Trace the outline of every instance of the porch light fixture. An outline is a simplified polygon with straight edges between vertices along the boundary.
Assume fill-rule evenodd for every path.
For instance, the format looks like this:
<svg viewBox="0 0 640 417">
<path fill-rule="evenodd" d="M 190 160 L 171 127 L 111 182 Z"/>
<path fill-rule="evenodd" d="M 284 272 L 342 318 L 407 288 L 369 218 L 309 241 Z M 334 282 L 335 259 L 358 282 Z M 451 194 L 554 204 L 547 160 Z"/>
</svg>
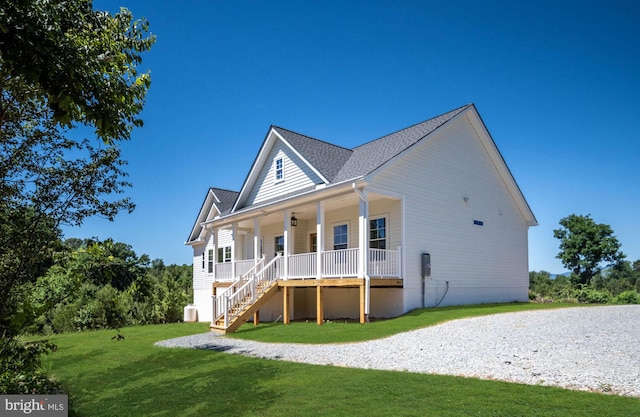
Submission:
<svg viewBox="0 0 640 417">
<path fill-rule="evenodd" d="M 292 213 L 291 222 L 291 226 L 293 227 L 297 226 L 297 220 L 299 220 L 295 217 L 294 213 Z"/>
</svg>

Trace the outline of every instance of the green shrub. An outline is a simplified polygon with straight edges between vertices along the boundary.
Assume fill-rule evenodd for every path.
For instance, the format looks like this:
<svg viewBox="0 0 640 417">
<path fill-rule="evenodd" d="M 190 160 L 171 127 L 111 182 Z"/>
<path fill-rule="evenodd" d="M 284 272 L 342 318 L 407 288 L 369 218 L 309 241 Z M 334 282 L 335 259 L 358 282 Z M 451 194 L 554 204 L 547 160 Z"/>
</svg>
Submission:
<svg viewBox="0 0 640 417">
<path fill-rule="evenodd" d="M 583 287 L 575 290 L 574 296 L 577 298 L 580 303 L 595 304 L 605 304 L 610 302 L 612 297 L 608 291 L 604 290 L 600 291 L 590 288 Z"/>
<path fill-rule="evenodd" d="M 630 290 L 631 291 L 626 291 L 619 294 L 613 299 L 613 303 L 618 304 L 640 304 L 640 295 L 636 291 Z"/>
</svg>

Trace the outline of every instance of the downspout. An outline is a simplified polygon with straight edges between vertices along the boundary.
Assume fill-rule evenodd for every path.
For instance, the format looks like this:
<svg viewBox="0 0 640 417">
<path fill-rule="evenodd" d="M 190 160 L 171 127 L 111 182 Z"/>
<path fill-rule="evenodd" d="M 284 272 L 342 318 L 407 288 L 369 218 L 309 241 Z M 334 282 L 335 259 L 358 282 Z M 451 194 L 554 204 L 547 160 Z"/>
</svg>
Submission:
<svg viewBox="0 0 640 417">
<path fill-rule="evenodd" d="M 363 267 L 365 283 L 365 319 L 367 323 L 369 322 L 370 304 L 370 276 L 368 275 L 367 260 L 368 257 L 366 251 L 362 256 Z M 366 222 L 368 219 L 368 202 L 366 196 L 357 187 L 355 183 L 352 183 L 352 188 L 354 191 L 365 205 L 365 223 L 362 225 L 366 227 Z M 367 233 L 362 233 L 363 238 L 366 239 Z"/>
</svg>

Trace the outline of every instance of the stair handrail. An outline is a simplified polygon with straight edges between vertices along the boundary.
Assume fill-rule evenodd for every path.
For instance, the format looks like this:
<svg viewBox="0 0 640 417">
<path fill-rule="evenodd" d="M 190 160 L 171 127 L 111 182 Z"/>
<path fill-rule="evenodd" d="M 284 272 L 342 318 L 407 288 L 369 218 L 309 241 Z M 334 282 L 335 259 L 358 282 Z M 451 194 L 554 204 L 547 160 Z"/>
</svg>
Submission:
<svg viewBox="0 0 640 417">
<path fill-rule="evenodd" d="M 232 294 L 224 296 L 225 300 L 224 323 L 225 328 L 244 310 L 246 306 L 255 302 L 255 300 L 267 290 L 269 286 L 260 287 L 261 282 L 273 282 L 277 280 L 277 274 L 273 273 L 268 273 L 272 267 L 277 265 L 281 255 L 278 253 L 272 260 L 236 290 Z M 222 314 L 214 320 L 214 322 L 222 318 Z"/>
<path fill-rule="evenodd" d="M 257 261 L 251 269 L 244 274 L 240 276 L 227 287 L 222 290 L 217 295 L 213 297 L 213 305 L 212 324 L 219 320 L 223 316 L 226 309 L 224 304 L 222 304 L 219 300 L 233 293 L 240 287 L 242 283 L 247 281 L 250 274 L 263 265 L 265 260 L 264 256 Z"/>
</svg>

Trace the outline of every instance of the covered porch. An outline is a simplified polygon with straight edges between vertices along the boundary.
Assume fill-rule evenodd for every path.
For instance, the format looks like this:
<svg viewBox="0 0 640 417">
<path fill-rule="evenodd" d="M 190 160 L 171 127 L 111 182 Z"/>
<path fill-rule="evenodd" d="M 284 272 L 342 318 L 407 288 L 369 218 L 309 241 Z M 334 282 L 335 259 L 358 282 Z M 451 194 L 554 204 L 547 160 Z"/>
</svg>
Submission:
<svg viewBox="0 0 640 417">
<path fill-rule="evenodd" d="M 292 289 L 315 287 L 318 323 L 322 322 L 324 316 L 322 299 L 324 288 L 360 288 L 360 318 L 363 323 L 369 315 L 370 287 L 402 287 L 403 238 L 402 198 L 396 195 L 360 189 L 354 185 L 321 199 L 311 193 L 307 198 L 298 198 L 294 201 L 255 208 L 226 219 L 214 220 L 204 225 L 213 233 L 216 261 L 211 270 L 214 294 L 222 295 L 216 288 L 227 287 L 238 281 L 245 281 L 258 270 L 257 265 L 270 265 L 270 271 L 283 294 L 283 322 L 289 322 L 289 293 Z"/>
</svg>

